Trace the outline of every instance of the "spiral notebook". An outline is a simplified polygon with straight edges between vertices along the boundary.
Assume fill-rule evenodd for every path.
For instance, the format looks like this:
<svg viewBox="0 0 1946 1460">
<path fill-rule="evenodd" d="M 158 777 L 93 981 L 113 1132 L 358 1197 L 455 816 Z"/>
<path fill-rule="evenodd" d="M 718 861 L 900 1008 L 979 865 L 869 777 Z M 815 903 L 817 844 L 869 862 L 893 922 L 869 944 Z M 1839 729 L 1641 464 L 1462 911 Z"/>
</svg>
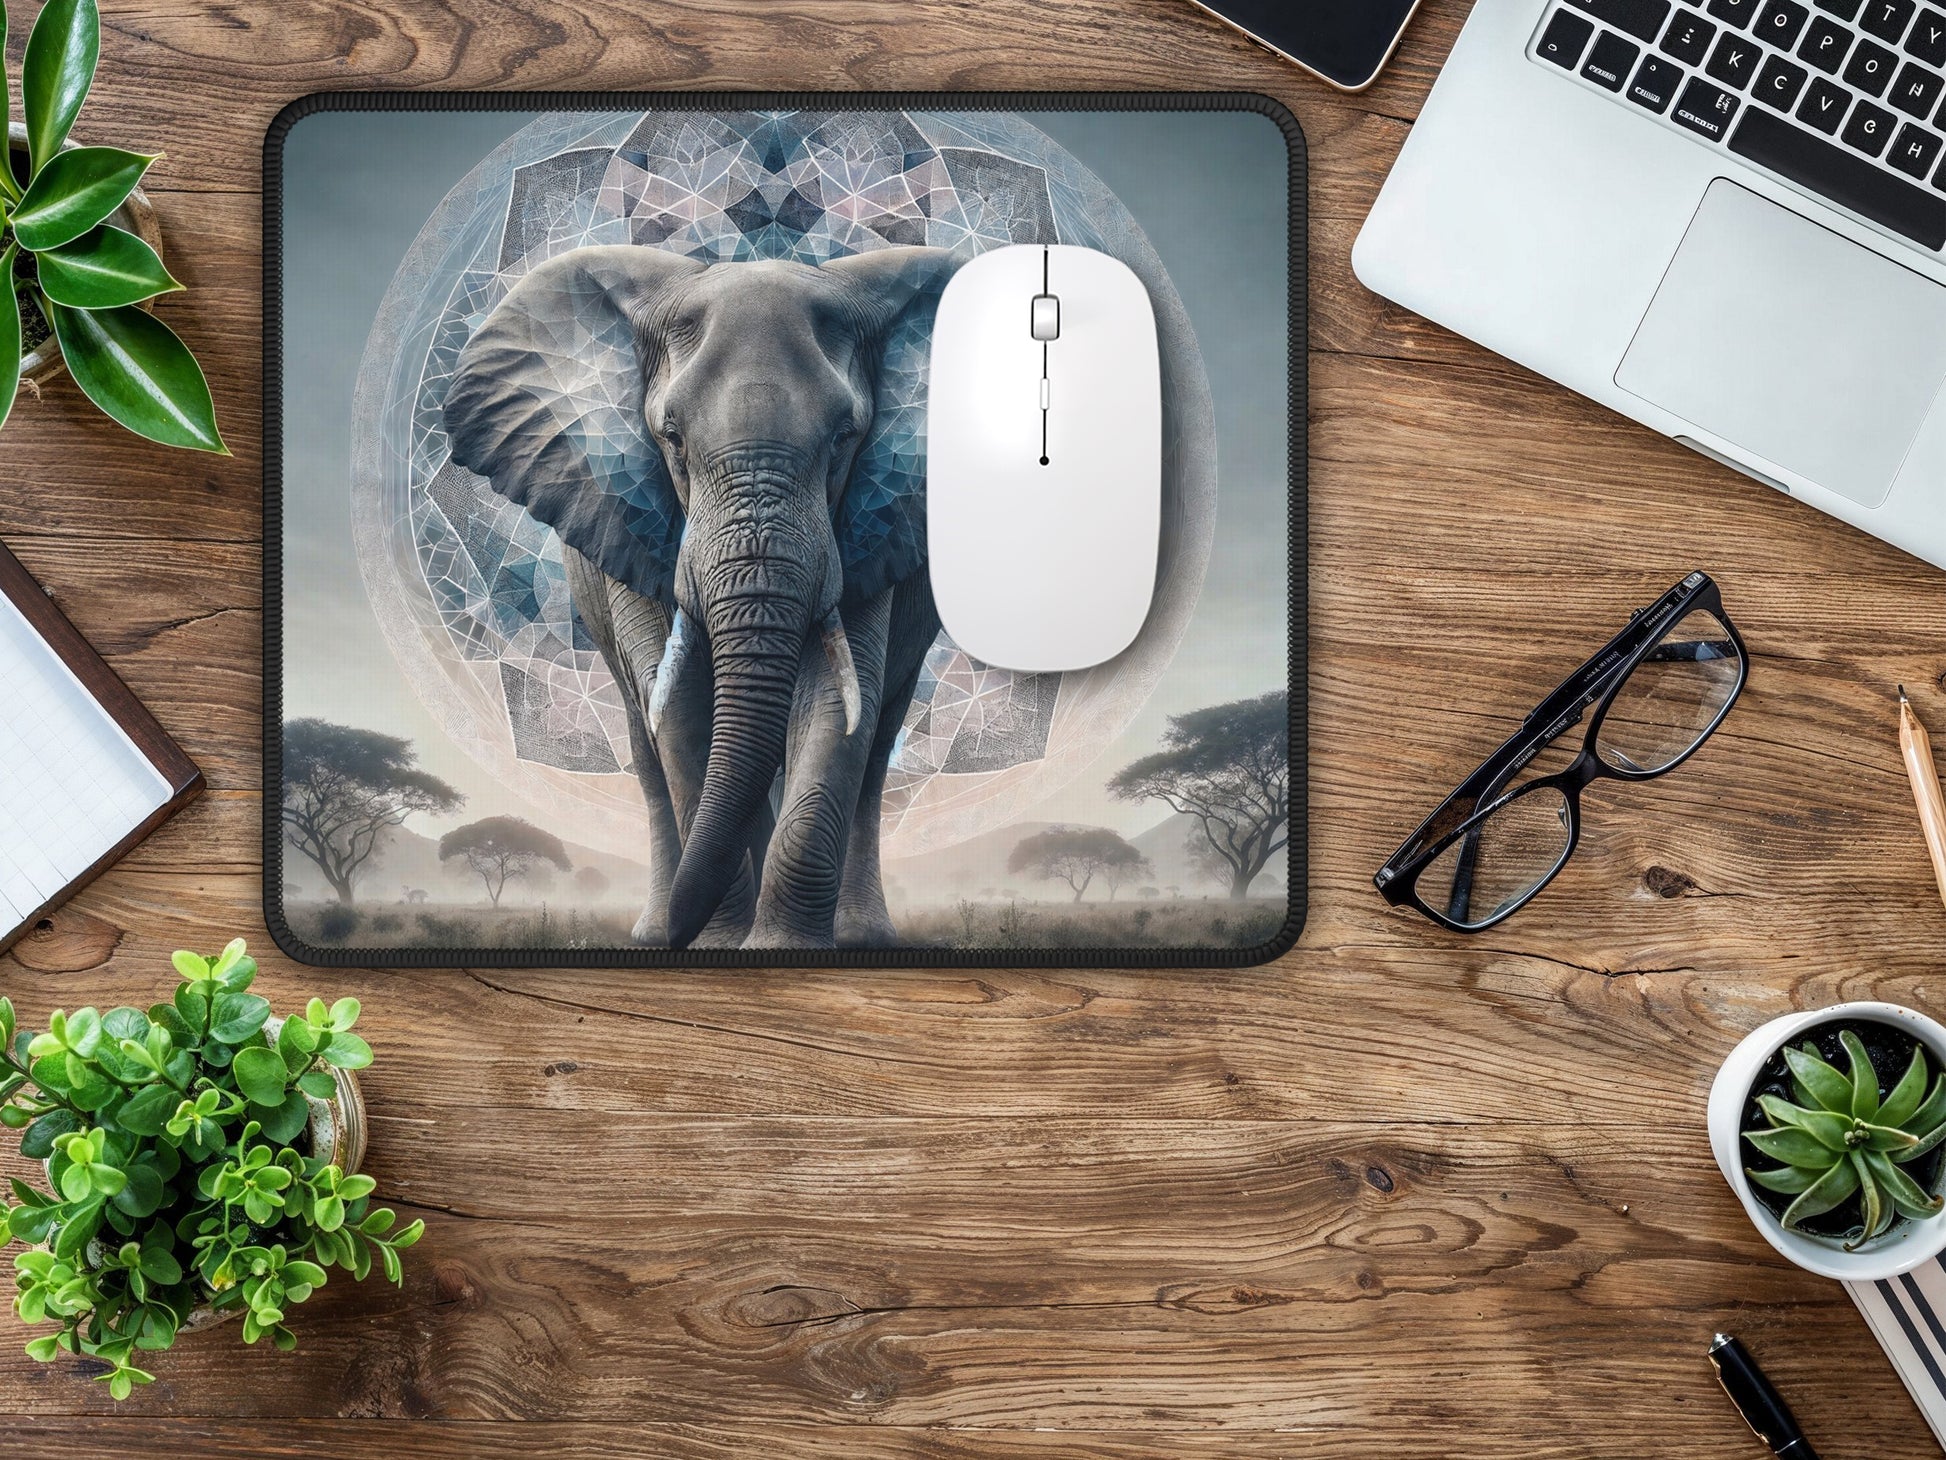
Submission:
<svg viewBox="0 0 1946 1460">
<path fill-rule="evenodd" d="M 201 773 L 5 548 L 0 546 L 0 802 L 0 949 L 10 944 L 123 854 L 203 788 Z"/>
</svg>

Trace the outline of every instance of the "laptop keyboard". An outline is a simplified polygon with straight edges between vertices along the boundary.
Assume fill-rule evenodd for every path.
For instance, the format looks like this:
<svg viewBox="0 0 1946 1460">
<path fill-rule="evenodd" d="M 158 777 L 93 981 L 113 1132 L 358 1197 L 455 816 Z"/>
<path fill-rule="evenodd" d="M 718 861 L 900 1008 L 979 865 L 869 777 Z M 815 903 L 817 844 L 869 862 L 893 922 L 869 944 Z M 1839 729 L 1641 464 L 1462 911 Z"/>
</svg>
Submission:
<svg viewBox="0 0 1946 1460">
<path fill-rule="evenodd" d="M 1935 253 L 1946 247 L 1946 7 L 1923 0 L 1558 0 L 1537 34 L 1532 55 L 1637 108 Z"/>
</svg>

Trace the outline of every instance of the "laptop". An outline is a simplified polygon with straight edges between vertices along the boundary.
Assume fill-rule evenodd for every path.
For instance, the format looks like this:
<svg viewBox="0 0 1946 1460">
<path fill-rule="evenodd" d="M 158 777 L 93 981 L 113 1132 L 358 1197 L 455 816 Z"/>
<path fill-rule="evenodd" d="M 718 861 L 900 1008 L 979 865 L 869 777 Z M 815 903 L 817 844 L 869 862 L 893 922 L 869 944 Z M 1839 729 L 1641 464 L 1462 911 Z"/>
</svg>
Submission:
<svg viewBox="0 0 1946 1460">
<path fill-rule="evenodd" d="M 1946 0 L 1479 0 L 1353 250 L 1354 272 L 1367 287 L 1603 404 L 1940 567 L 1946 558 Z"/>
</svg>

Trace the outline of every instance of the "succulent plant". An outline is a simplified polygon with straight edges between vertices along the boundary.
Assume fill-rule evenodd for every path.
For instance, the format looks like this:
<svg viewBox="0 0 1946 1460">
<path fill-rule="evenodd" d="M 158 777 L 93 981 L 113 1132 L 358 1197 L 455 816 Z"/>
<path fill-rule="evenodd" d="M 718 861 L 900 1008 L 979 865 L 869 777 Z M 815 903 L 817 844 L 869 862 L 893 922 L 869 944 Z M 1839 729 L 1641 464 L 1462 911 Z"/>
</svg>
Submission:
<svg viewBox="0 0 1946 1460">
<path fill-rule="evenodd" d="M 1847 1245 L 1848 1251 L 1885 1232 L 1899 1216 L 1920 1220 L 1938 1214 L 1946 1200 L 1926 1190 L 1905 1168 L 1946 1141 L 1946 1074 L 1928 1087 L 1929 1066 L 1924 1047 L 1915 1047 L 1907 1069 L 1894 1087 L 1883 1095 L 1869 1054 L 1856 1033 L 1845 1029 L 1839 1037 L 1850 1064 L 1845 1074 L 1824 1059 L 1811 1041 L 1781 1051 L 1791 1074 L 1796 1103 L 1771 1094 L 1758 1099 L 1771 1127 L 1742 1133 L 1756 1149 L 1784 1164 L 1773 1170 L 1746 1170 L 1751 1180 L 1769 1190 L 1795 1197 L 1780 1219 L 1787 1228 L 1796 1228 L 1858 1196 L 1864 1231 Z"/>
</svg>

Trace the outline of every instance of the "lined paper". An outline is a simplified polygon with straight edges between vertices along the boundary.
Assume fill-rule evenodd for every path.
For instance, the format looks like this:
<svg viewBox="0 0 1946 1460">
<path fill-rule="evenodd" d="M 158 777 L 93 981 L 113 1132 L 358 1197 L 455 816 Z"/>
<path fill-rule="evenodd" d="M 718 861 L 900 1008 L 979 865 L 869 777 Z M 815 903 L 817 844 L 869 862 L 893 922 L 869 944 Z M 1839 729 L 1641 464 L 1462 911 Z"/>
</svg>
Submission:
<svg viewBox="0 0 1946 1460">
<path fill-rule="evenodd" d="M 1946 1270 L 1936 1258 L 1897 1278 L 1877 1282 L 1844 1284 L 1942 1446 L 1946 1448 Z"/>
<path fill-rule="evenodd" d="M 169 801 L 172 792 L 166 780 L 8 598 L 0 594 L 0 931 L 0 937 L 10 934 Z"/>
</svg>

